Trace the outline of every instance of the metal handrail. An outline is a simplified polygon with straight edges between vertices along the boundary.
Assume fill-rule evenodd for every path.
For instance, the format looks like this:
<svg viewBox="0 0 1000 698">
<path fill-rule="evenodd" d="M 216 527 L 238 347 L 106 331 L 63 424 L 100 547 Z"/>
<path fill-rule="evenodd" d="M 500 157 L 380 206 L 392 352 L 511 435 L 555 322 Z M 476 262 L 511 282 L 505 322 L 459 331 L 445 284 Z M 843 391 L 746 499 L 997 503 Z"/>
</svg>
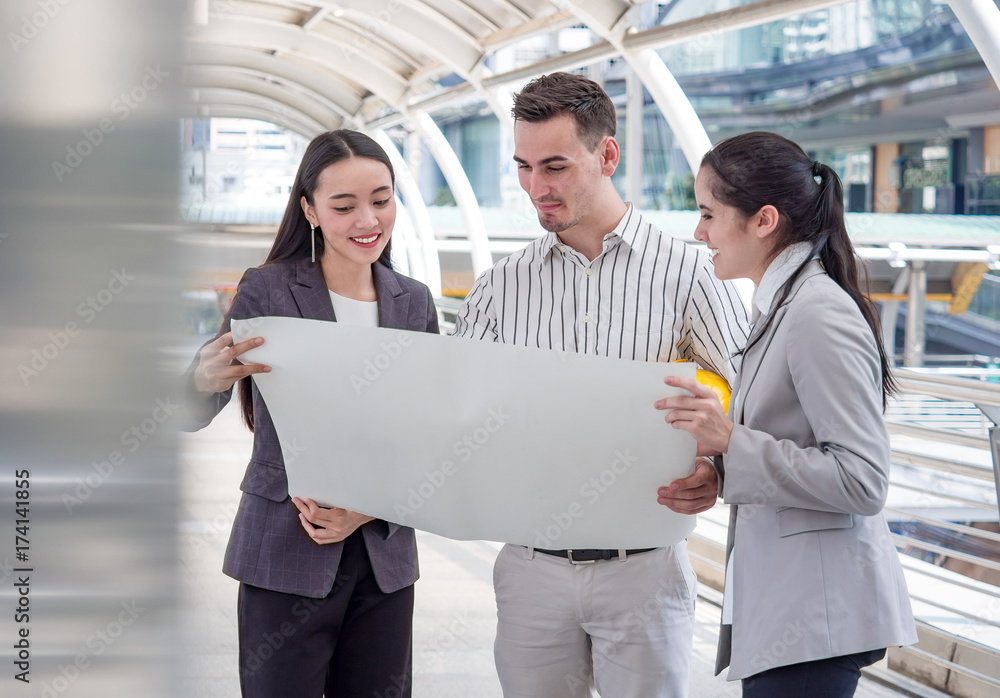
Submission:
<svg viewBox="0 0 1000 698">
<path fill-rule="evenodd" d="M 1000 688 L 1000 680 L 938 656 L 926 651 L 911 645 L 912 646 L 901 647 L 898 651 L 915 655 L 927 662 L 940 666 L 968 677 L 985 683 L 991 686 Z"/>
<path fill-rule="evenodd" d="M 932 427 L 928 427 L 904 422 L 886 420 L 886 427 L 890 434 L 928 438 L 935 441 L 976 448 L 988 449 L 990 445 L 988 437 Z"/>
<path fill-rule="evenodd" d="M 928 495 L 934 497 L 950 500 L 971 506 L 992 511 L 998 509 L 995 503 L 982 502 L 954 495 L 945 494 L 937 492 L 931 492 L 925 489 L 890 480 L 890 485 L 896 487 Z"/>
<path fill-rule="evenodd" d="M 1000 385 L 983 381 L 937 375 L 906 369 L 896 369 L 892 372 L 902 392 L 919 394 L 957 402 L 969 402 L 982 405 L 1000 407 Z"/>
<path fill-rule="evenodd" d="M 892 448 L 892 458 L 895 463 L 922 467 L 941 472 L 947 472 L 964 476 L 973 479 L 993 482 L 993 468 L 982 467 L 912 452 Z"/>
<path fill-rule="evenodd" d="M 994 620 L 990 618 L 980 616 L 973 613 L 961 610 L 910 592 L 910 598 L 912 599 L 939 609 L 951 612 L 968 619 L 984 623 L 1000 629 L 1000 622 Z"/>
<path fill-rule="evenodd" d="M 934 552 L 948 557 L 984 567 L 996 571 L 1000 571 L 1000 563 L 990 560 L 940 546 L 935 544 L 894 533 L 890 533 L 894 540 L 903 541 L 909 546 L 930 552 Z"/>
<path fill-rule="evenodd" d="M 989 596 L 1000 599 L 1000 589 L 995 591 L 990 588 L 983 588 L 957 579 L 953 579 L 940 575 L 934 573 L 921 567 L 908 565 L 904 563 L 904 567 L 907 571 L 934 579 L 943 582 Z M 955 575 L 960 576 L 960 573 L 954 573 Z M 932 569 L 939 569 L 935 567 Z"/>
<path fill-rule="evenodd" d="M 939 527 L 954 531 L 993 542 L 1000 543 L 1000 534 L 990 531 L 960 524 L 956 524 L 929 517 L 926 517 L 893 507 L 886 506 L 882 511 L 890 512 L 904 516 Z"/>
</svg>

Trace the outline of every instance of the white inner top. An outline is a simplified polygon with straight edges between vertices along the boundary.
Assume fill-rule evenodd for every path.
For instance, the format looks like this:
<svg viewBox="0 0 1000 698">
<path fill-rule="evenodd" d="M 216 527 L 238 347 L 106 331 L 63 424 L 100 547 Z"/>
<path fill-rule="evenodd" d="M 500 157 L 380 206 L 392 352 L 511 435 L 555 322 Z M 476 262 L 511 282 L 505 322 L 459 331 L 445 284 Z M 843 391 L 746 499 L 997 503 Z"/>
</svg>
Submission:
<svg viewBox="0 0 1000 698">
<path fill-rule="evenodd" d="M 331 300 L 337 321 L 353 325 L 373 327 L 378 327 L 378 305 L 376 301 L 361 301 L 346 297 L 330 291 Z"/>
</svg>

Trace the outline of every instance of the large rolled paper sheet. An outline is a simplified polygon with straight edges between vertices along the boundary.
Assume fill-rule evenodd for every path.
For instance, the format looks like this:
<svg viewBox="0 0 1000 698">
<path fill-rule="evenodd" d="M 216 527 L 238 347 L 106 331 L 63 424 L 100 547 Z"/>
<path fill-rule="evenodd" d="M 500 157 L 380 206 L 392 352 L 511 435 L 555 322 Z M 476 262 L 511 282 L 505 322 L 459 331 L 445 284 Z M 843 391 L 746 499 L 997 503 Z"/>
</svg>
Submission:
<svg viewBox="0 0 1000 698">
<path fill-rule="evenodd" d="M 664 546 L 684 540 L 695 527 L 695 517 L 676 514 L 656 502 L 658 487 L 692 473 L 697 443 L 684 431 L 671 428 L 652 404 L 660 398 L 682 392 L 663 383 L 665 375 L 695 376 L 695 365 L 629 361 L 396 330 L 286 317 L 264 317 L 232 322 L 235 341 L 261 335 L 266 343 L 244 354 L 246 361 L 271 365 L 272 372 L 253 376 L 278 430 L 291 494 L 460 540 L 490 540 L 546 548 L 631 548 Z"/>
</svg>

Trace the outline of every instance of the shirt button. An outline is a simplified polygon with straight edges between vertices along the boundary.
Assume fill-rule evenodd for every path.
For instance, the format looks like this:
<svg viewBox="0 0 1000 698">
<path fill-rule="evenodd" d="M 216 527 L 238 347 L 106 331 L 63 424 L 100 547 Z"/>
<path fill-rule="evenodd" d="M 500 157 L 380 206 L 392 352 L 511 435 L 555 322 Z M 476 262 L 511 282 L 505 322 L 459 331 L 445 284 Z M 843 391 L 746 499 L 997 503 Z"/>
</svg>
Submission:
<svg viewBox="0 0 1000 698">
<path fill-rule="evenodd" d="M 593 271 L 594 270 L 590 267 L 589 266 L 586 270 L 586 274 L 588 277 L 592 275 Z"/>
<path fill-rule="evenodd" d="M 584 323 L 588 323 L 590 322 L 590 318 L 589 314 L 585 315 L 584 315 L 583 319 Z"/>
<path fill-rule="evenodd" d="M 569 250 L 568 249 L 566 245 L 561 245 L 560 247 L 560 251 L 564 253 L 565 253 Z"/>
</svg>

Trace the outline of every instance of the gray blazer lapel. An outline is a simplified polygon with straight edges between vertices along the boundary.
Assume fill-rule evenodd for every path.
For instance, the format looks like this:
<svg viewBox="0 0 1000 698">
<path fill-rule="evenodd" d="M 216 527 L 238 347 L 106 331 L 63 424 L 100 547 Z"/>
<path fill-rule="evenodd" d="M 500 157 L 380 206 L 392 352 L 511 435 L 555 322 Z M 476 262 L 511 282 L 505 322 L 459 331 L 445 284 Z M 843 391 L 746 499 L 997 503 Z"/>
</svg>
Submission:
<svg viewBox="0 0 1000 698">
<path fill-rule="evenodd" d="M 738 387 L 739 392 L 738 397 L 739 403 L 736 407 L 734 418 L 735 423 L 742 424 L 743 422 L 747 395 L 756 377 L 767 349 L 772 340 L 785 312 L 785 308 L 776 309 L 774 319 L 767 330 L 767 335 L 760 338 L 750 351 L 744 354 Z M 761 327 L 766 320 L 764 317 L 760 321 Z"/>
<path fill-rule="evenodd" d="M 313 263 L 307 258 L 302 258 L 296 261 L 295 271 L 293 278 L 289 280 L 289 289 L 298 307 L 301 317 L 305 318 L 330 321 L 336 321 L 331 299 L 319 263 Z"/>
<path fill-rule="evenodd" d="M 379 317 L 379 326 L 392 328 L 407 329 L 410 298 L 408 293 L 404 292 L 393 272 L 384 265 L 376 262 L 373 266 Z"/>
</svg>

